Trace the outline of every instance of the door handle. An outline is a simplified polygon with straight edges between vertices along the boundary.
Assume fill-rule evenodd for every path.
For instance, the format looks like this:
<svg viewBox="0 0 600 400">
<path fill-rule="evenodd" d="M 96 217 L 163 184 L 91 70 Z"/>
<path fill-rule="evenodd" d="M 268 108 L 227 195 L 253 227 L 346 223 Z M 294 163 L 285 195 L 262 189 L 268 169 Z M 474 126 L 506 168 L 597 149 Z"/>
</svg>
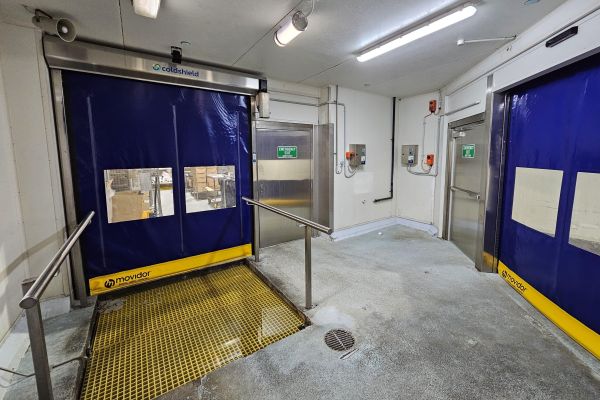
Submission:
<svg viewBox="0 0 600 400">
<path fill-rule="evenodd" d="M 456 187 L 457 186 L 452 186 L 449 188 L 453 191 L 458 191 L 467 194 L 468 196 L 476 199 L 480 201 L 481 197 L 479 193 L 464 189 Z"/>
</svg>

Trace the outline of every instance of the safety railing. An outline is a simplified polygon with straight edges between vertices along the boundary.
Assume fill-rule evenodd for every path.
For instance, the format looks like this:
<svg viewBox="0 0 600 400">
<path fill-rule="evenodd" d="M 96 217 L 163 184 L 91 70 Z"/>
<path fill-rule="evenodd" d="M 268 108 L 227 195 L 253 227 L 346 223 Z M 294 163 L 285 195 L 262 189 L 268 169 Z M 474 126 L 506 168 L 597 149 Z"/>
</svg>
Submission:
<svg viewBox="0 0 600 400">
<path fill-rule="evenodd" d="M 242 199 L 251 205 L 262 208 L 297 222 L 303 226 L 305 231 L 305 305 L 306 309 L 312 308 L 312 250 L 311 245 L 312 233 L 312 229 L 316 230 L 329 235 L 332 231 L 332 229 L 328 227 L 309 220 L 269 205 L 243 196 Z M 259 259 L 260 248 L 258 228 L 254 236 L 254 245 L 255 259 L 258 263 Z"/>
<path fill-rule="evenodd" d="M 40 305 L 40 299 L 44 292 L 77 241 L 91 221 L 95 213 L 92 210 L 86 217 L 74 230 L 48 264 L 37 278 L 26 279 L 22 284 L 22 288 L 24 295 L 19 304 L 21 308 L 25 310 L 36 382 L 39 400 L 53 400 L 53 393 L 50 373 L 51 369 L 49 363 L 42 317 Z"/>
</svg>

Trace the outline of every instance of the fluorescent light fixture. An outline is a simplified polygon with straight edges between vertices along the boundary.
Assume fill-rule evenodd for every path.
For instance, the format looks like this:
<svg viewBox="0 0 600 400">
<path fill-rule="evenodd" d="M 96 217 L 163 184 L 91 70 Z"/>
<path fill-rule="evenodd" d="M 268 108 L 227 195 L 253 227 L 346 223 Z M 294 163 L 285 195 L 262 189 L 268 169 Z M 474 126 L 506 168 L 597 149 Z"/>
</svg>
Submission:
<svg viewBox="0 0 600 400">
<path fill-rule="evenodd" d="M 160 6 L 161 0 L 133 0 L 133 4 L 134 12 L 139 15 L 142 16 L 154 19 L 156 19 Z"/>
<path fill-rule="evenodd" d="M 308 23 L 306 16 L 300 11 L 298 11 L 287 19 L 279 29 L 275 32 L 274 39 L 275 42 L 278 46 L 283 47 L 290 43 L 293 39 L 306 30 Z"/>
<path fill-rule="evenodd" d="M 467 5 L 460 9 L 435 20 L 421 27 L 411 31 L 401 36 L 384 43 L 361 54 L 357 57 L 357 61 L 364 62 L 407 44 L 421 38 L 450 26 L 466 19 L 474 15 L 477 10 L 475 6 Z"/>
</svg>

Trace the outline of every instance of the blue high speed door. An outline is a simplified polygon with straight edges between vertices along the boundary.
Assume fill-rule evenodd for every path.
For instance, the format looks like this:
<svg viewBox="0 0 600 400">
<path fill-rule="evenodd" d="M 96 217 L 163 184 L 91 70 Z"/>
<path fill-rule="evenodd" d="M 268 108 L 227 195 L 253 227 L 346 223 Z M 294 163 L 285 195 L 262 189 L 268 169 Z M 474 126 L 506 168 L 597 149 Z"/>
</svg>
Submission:
<svg viewBox="0 0 600 400">
<path fill-rule="evenodd" d="M 600 56 L 596 55 L 510 91 L 509 114 L 499 258 L 501 275 L 560 327 L 590 351 L 600 356 L 600 194 Z"/>
<path fill-rule="evenodd" d="M 191 270 L 244 258 L 252 253 L 251 245 L 253 228 L 252 211 L 240 198 L 252 195 L 252 172 L 249 97 L 244 95 L 69 71 L 63 71 L 65 106 L 77 217 L 79 221 L 92 210 L 97 214 L 81 239 L 83 265 L 91 295 Z"/>
</svg>

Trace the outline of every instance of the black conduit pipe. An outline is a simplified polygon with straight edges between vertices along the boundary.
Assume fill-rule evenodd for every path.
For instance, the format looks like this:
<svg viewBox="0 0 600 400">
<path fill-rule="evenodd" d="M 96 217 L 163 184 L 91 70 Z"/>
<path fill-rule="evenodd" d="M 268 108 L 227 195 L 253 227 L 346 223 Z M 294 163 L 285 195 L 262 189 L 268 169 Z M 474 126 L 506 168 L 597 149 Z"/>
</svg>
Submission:
<svg viewBox="0 0 600 400">
<path fill-rule="evenodd" d="M 391 169 L 390 190 L 390 194 L 388 197 L 376 199 L 373 200 L 374 204 L 379 202 L 393 199 L 394 178 L 395 150 L 395 133 L 396 121 L 395 117 L 396 105 L 396 97 L 393 97 L 392 118 L 392 127 L 391 150 Z"/>
</svg>

